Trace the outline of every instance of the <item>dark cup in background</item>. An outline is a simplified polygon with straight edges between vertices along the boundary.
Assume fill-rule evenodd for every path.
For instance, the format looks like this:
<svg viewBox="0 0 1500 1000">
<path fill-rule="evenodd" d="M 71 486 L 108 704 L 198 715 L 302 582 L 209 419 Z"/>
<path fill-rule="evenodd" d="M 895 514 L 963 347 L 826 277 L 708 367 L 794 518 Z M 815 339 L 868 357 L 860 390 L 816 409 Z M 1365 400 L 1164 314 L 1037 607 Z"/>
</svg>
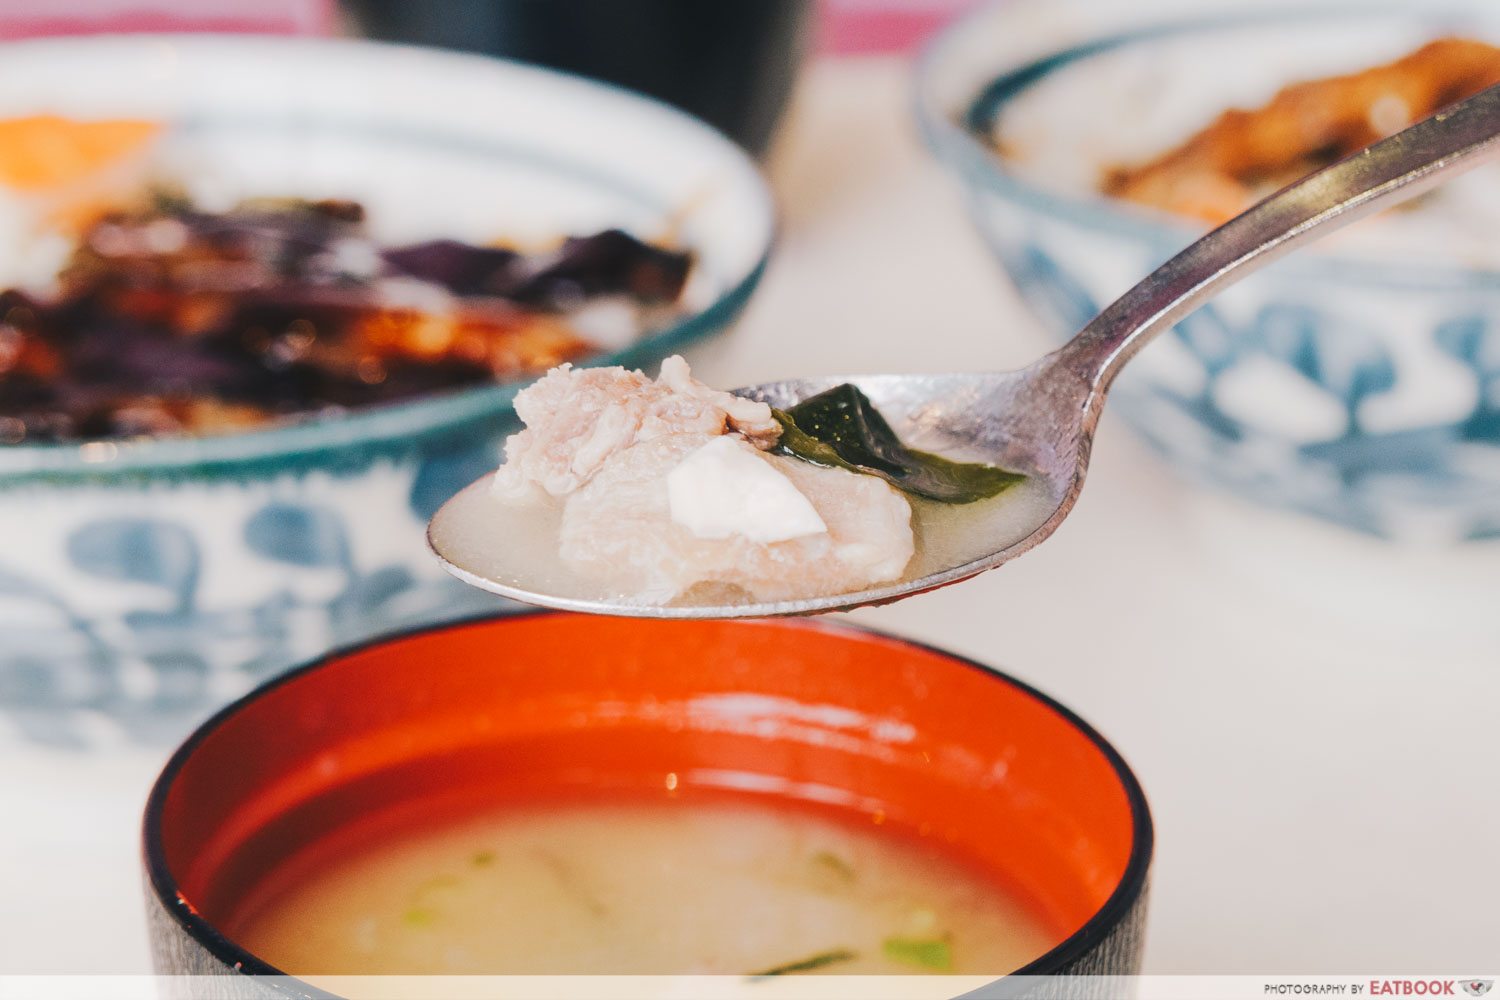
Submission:
<svg viewBox="0 0 1500 1000">
<path fill-rule="evenodd" d="M 712 124 L 754 153 L 763 153 L 789 95 L 806 46 L 811 0 L 429 0 L 340 0 L 352 29 L 371 38 L 471 51 L 539 64 L 611 82 L 665 100 Z"/>
</svg>

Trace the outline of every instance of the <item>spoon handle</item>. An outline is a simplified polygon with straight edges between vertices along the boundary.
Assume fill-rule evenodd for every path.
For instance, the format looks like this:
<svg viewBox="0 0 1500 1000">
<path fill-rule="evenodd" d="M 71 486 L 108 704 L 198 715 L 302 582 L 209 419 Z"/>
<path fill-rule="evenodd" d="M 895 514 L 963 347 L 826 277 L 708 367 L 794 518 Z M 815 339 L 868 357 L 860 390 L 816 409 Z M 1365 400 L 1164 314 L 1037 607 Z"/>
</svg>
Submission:
<svg viewBox="0 0 1500 1000">
<path fill-rule="evenodd" d="M 1154 337 L 1231 284 L 1297 248 L 1355 220 L 1421 193 L 1500 152 L 1500 88 L 1499 84 L 1310 175 L 1272 195 L 1198 240 L 1145 278 L 1100 313 L 1043 364 L 1061 364 L 1089 383 L 1095 406 L 1123 365 Z"/>
</svg>

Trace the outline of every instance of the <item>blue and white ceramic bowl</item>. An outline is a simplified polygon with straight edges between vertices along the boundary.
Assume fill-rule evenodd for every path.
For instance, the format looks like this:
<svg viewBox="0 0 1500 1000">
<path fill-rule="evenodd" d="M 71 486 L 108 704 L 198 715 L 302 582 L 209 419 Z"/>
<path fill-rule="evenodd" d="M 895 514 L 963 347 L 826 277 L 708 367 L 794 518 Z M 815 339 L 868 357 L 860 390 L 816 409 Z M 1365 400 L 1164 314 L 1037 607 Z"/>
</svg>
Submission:
<svg viewBox="0 0 1500 1000">
<path fill-rule="evenodd" d="M 176 741 L 204 714 L 291 663 L 378 632 L 495 608 L 495 601 L 447 579 L 425 548 L 424 522 L 444 499 L 497 463 L 516 385 L 497 385 L 264 431 L 216 438 L 0 448 L 0 743 L 13 736 L 63 746 Z M 174 124 L 167 157 L 189 181 L 229 199 L 252 194 L 355 198 L 366 204 L 382 238 L 546 239 L 619 225 L 645 238 L 670 234 L 697 254 L 681 320 L 595 361 L 640 366 L 733 319 L 759 277 L 774 226 L 769 195 L 753 164 L 721 135 L 665 105 L 576 78 L 483 58 L 359 42 L 173 36 L 49 41 L 7 45 L 0 63 L 0 116 L 53 112 L 80 118 L 142 116 Z"/>
<path fill-rule="evenodd" d="M 1307 513 L 1381 537 L 1448 541 L 1500 537 L 1500 175 L 1486 166 L 1409 212 L 1372 219 L 1242 282 L 1159 338 L 1120 376 L 1110 405 L 1188 477 L 1270 506 Z M 1500 41 L 1500 12 L 1484 5 L 1433 4 L 1163 17 L 1145 24 L 1138 6 L 1017 1 L 981 10 L 937 39 L 922 59 L 918 98 L 922 129 L 939 158 L 961 178 L 975 224 L 1046 327 L 1061 340 L 1198 234 L 1194 225 L 1095 194 L 1094 181 L 1105 165 L 1139 162 L 1176 145 L 1228 107 L 1258 107 L 1285 84 L 1382 64 L 1446 32 Z"/>
</svg>

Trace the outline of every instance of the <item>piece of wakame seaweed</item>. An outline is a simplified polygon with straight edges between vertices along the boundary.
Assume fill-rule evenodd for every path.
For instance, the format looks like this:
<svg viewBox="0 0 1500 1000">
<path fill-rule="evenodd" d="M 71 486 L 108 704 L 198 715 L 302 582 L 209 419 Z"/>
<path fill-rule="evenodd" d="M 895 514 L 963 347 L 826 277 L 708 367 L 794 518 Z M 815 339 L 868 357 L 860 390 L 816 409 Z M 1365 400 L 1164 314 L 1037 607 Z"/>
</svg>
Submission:
<svg viewBox="0 0 1500 1000">
<path fill-rule="evenodd" d="M 986 464 L 958 462 L 905 446 L 864 393 L 852 384 L 846 383 L 803 400 L 787 410 L 771 410 L 783 429 L 776 451 L 820 465 L 838 467 L 878 476 L 905 492 L 946 503 L 965 504 L 995 496 L 1027 477 Z"/>
<path fill-rule="evenodd" d="M 807 958 L 774 967 L 747 977 L 751 981 L 797 973 L 812 971 L 829 965 L 853 960 L 857 956 L 853 951 L 841 948 L 818 953 Z"/>
</svg>

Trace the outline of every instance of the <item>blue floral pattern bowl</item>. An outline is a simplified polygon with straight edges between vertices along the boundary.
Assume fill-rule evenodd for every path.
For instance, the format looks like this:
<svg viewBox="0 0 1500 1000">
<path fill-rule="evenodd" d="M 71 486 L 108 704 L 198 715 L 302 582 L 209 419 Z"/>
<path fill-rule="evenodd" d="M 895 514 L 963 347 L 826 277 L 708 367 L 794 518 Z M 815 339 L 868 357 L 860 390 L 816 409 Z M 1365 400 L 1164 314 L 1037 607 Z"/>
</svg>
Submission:
<svg viewBox="0 0 1500 1000">
<path fill-rule="evenodd" d="M 497 385 L 234 436 L 0 448 L 0 735 L 65 747 L 174 742 L 207 713 L 290 664 L 377 633 L 494 610 L 499 602 L 448 579 L 425 548 L 425 521 L 448 496 L 497 464 L 517 385 Z M 730 322 L 755 286 L 770 244 L 773 217 L 769 194 L 752 163 L 721 135 L 666 106 L 581 79 L 482 58 L 358 42 L 176 37 L 63 40 L 7 45 L 0 73 L 0 115 L 54 112 L 76 116 L 139 115 L 172 123 L 172 154 L 193 179 L 209 178 L 221 194 L 356 198 L 394 238 L 547 239 L 619 225 L 647 238 L 670 235 L 696 253 L 680 319 L 592 361 L 640 366 Z"/>
<path fill-rule="evenodd" d="M 1500 239 L 1492 177 L 1469 175 L 1455 214 L 1435 221 L 1373 219 L 1335 237 L 1331 246 L 1287 258 L 1230 290 L 1150 345 L 1118 380 L 1110 406 L 1188 478 L 1270 506 L 1306 513 L 1381 537 L 1445 542 L 1500 537 Z M 1135 281 L 1192 240 L 1193 225 L 1094 194 L 1089 178 L 1110 162 L 1137 162 L 1180 142 L 1226 107 L 1256 107 L 1287 83 L 1381 64 L 1444 32 L 1500 39 L 1497 15 L 1479 5 L 1361 8 L 1144 23 L 1098 6 L 1098 17 L 1078 17 L 1078 6 L 1016 2 L 982 10 L 934 41 L 921 62 L 918 103 L 923 132 L 939 158 L 961 178 L 975 225 L 1050 333 L 1064 339 Z M 1052 167 L 1025 164 L 1017 146 L 1052 142 Z M 1462 218 L 1472 195 L 1476 219 Z"/>
</svg>

